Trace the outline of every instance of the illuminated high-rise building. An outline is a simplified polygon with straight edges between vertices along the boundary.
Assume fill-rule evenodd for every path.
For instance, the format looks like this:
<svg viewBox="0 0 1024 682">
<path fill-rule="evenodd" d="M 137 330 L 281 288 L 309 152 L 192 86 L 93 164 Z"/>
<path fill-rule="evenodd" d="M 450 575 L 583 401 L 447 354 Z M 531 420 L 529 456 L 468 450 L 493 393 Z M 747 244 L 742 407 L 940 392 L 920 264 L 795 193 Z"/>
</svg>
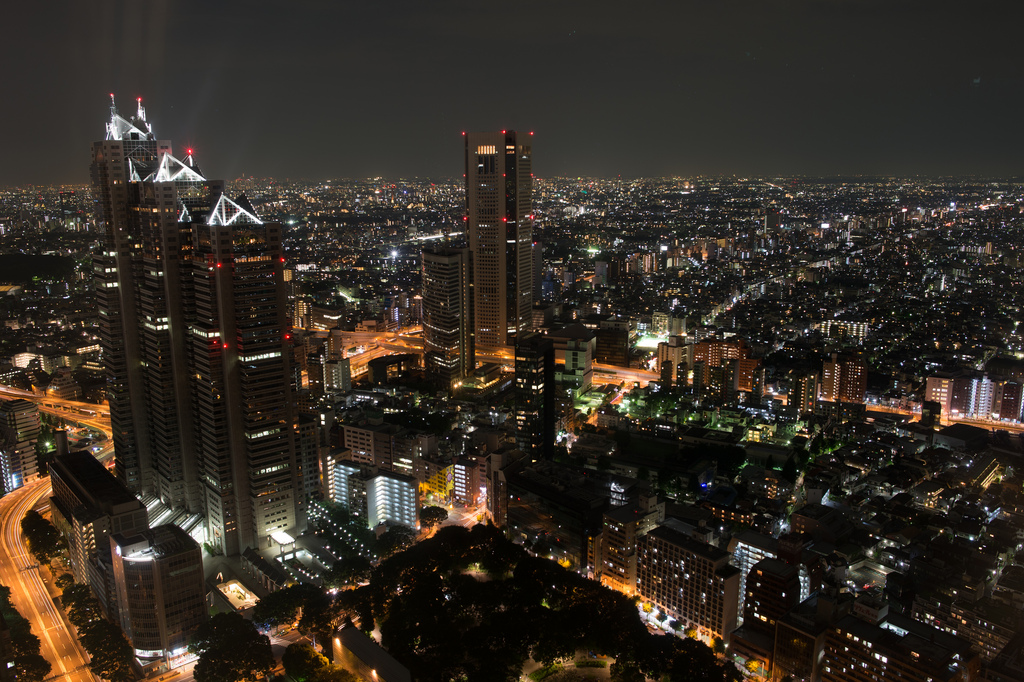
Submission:
<svg viewBox="0 0 1024 682">
<path fill-rule="evenodd" d="M 515 388 L 514 395 L 517 445 L 535 461 L 541 459 L 552 460 L 554 456 L 555 434 L 555 385 L 554 376 L 555 354 L 553 341 L 537 332 L 525 332 L 515 336 Z"/>
<path fill-rule="evenodd" d="M 830 360 L 823 362 L 821 389 L 821 400 L 848 403 L 864 403 L 867 384 L 867 368 L 863 360 L 857 356 L 845 357 L 833 354 Z"/>
<path fill-rule="evenodd" d="M 532 140 L 530 136 L 509 131 L 486 133 L 465 134 L 465 168 L 469 246 L 473 260 L 473 295 L 475 339 L 477 345 L 509 345 L 513 335 L 528 328 L 531 321 L 533 297 L 533 277 Z"/>
<path fill-rule="evenodd" d="M 36 448 L 41 427 L 39 412 L 35 404 L 27 400 L 19 399 L 0 402 L 0 496 L 11 492 L 36 479 L 38 475 Z"/>
<path fill-rule="evenodd" d="M 139 493 L 155 491 L 153 466 L 149 440 L 149 425 L 145 402 L 140 399 L 144 394 L 144 377 L 140 351 L 133 257 L 138 250 L 136 237 L 128 227 L 129 183 L 139 180 L 142 172 L 148 175 L 159 162 L 160 155 L 172 152 L 170 142 L 156 139 L 139 99 L 136 115 L 128 118 L 119 115 L 111 95 L 110 120 L 106 125 L 105 140 L 93 144 L 91 172 L 95 219 L 103 234 L 103 248 L 93 257 L 101 353 L 107 376 L 107 399 L 110 412 L 117 476 L 132 490 Z"/>
<path fill-rule="evenodd" d="M 108 376 L 108 392 L 117 476 L 136 494 L 157 496 L 167 507 L 206 514 L 208 541 L 228 555 L 239 554 L 247 547 L 268 547 L 273 533 L 292 530 L 303 521 L 296 516 L 296 468 L 289 360 L 291 356 L 280 225 L 264 223 L 244 196 L 229 199 L 221 181 L 206 180 L 188 150 L 182 161 L 172 155 L 170 142 L 156 140 L 140 102 L 136 115 L 127 120 L 119 114 L 112 100 L 105 141 L 94 143 L 92 171 L 97 221 L 106 236 L 102 255 L 95 262 L 102 353 Z"/>
<path fill-rule="evenodd" d="M 426 371 L 429 376 L 448 390 L 454 389 L 474 371 L 474 341 L 470 290 L 471 265 L 469 249 L 438 249 L 422 251 L 423 333 Z"/>
</svg>

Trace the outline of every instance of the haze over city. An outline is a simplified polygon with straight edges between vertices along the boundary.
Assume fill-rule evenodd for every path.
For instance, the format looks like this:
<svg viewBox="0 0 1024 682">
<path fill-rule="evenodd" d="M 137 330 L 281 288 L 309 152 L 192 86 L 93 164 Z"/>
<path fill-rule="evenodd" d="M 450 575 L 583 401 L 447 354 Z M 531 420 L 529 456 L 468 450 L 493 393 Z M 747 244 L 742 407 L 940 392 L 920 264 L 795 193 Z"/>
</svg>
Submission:
<svg viewBox="0 0 1024 682">
<path fill-rule="evenodd" d="M 402 2 L 248 2 L 243 5 L 186 1 L 17 4 L 7 9 L 12 30 L 3 46 L 7 106 L 0 122 L 10 132 L 0 184 L 85 182 L 80 152 L 93 137 L 93 112 L 115 91 L 125 105 L 142 95 L 161 132 L 180 146 L 191 145 L 226 178 L 248 175 L 297 178 L 450 176 L 462 174 L 456 139 L 463 130 L 534 129 L 546 152 L 536 169 L 539 176 L 648 176 L 709 174 L 802 175 L 1016 174 L 1024 143 L 1015 131 L 1024 98 L 1011 1 L 949 2 L 850 0 L 805 0 L 710 2 L 522 2 L 512 6 L 473 2 Z"/>
</svg>

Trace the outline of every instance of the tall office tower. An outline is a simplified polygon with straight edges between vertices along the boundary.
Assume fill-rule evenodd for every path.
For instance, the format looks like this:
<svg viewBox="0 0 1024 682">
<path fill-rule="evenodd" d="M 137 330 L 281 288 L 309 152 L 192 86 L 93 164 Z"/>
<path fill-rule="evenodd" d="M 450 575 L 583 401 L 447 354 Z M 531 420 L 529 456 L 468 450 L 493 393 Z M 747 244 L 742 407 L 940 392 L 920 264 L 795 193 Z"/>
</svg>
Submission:
<svg viewBox="0 0 1024 682">
<path fill-rule="evenodd" d="M 92 150 L 91 181 L 96 222 L 103 235 L 103 248 L 93 257 L 101 352 L 107 376 L 107 395 L 116 457 L 115 464 L 118 477 L 134 492 L 154 492 L 154 481 L 148 435 L 149 427 L 144 401 L 138 399 L 145 392 L 140 355 L 132 254 L 135 246 L 128 223 L 128 185 L 157 165 L 162 154 L 171 154 L 170 142 L 156 140 L 139 99 L 136 116 L 125 118 L 118 113 L 111 95 L 110 117 L 104 141 L 93 143 Z"/>
<path fill-rule="evenodd" d="M 290 333 L 286 323 L 286 298 L 282 275 L 284 259 L 280 224 L 261 222 L 243 196 L 234 202 L 222 194 L 208 216 L 195 225 L 191 284 L 195 307 L 190 327 L 191 357 L 189 371 L 195 382 L 194 411 L 195 454 L 202 474 L 210 542 L 229 555 L 241 553 L 248 547 L 269 547 L 273 533 L 286 532 L 302 522 L 297 516 L 298 488 L 290 373 Z"/>
<path fill-rule="evenodd" d="M 469 249 L 438 249 L 422 251 L 423 332 L 426 370 L 428 375 L 447 390 L 452 390 L 473 373 L 475 361 L 470 280 L 472 273 Z"/>
<path fill-rule="evenodd" d="M 533 279 L 532 285 L 533 289 L 532 294 L 534 302 L 539 302 L 541 299 L 543 276 L 544 276 L 544 245 L 542 241 L 537 240 L 533 242 L 532 255 Z"/>
<path fill-rule="evenodd" d="M 243 196 L 233 201 L 224 194 L 223 182 L 206 180 L 189 152 L 183 161 L 172 156 L 170 143 L 156 140 L 141 104 L 132 119 L 121 118 L 112 102 L 106 139 L 93 145 L 92 175 L 97 216 L 107 243 L 95 266 L 100 317 L 101 348 L 105 362 L 118 477 L 133 493 L 155 495 L 168 507 L 206 513 L 209 541 L 228 554 L 238 554 L 248 546 L 267 546 L 271 534 L 296 526 L 294 426 L 290 403 L 289 348 L 280 225 L 263 223 Z"/>
<path fill-rule="evenodd" d="M 36 479 L 38 472 L 36 453 L 36 446 L 40 429 L 40 419 L 38 409 L 34 403 L 26 400 L 19 399 L 0 402 L 0 478 L 0 496 L 9 493 Z"/>
<path fill-rule="evenodd" d="M 867 383 L 867 368 L 863 360 L 859 357 L 841 357 L 834 353 L 830 360 L 823 362 L 821 389 L 821 397 L 823 401 L 850 403 L 864 403 Z"/>
<path fill-rule="evenodd" d="M 525 332 L 515 336 L 515 403 L 516 437 L 518 447 L 527 453 L 533 462 L 541 459 L 552 460 L 554 455 L 555 429 L 555 414 L 554 347 L 551 340 L 536 332 Z"/>
<path fill-rule="evenodd" d="M 465 135 L 465 167 L 469 245 L 473 260 L 473 294 L 475 342 L 481 345 L 509 345 L 513 335 L 529 328 L 533 301 L 532 186 L 532 141 L 529 135 L 517 134 L 514 130 L 497 133 L 470 133 Z"/>
</svg>

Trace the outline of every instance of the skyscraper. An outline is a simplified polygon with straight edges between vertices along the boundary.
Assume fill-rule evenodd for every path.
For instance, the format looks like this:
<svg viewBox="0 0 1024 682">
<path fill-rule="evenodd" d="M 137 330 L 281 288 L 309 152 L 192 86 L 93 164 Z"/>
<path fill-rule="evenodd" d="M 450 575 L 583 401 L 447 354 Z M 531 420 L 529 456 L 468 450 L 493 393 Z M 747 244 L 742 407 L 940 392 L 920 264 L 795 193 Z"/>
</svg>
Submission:
<svg viewBox="0 0 1024 682">
<path fill-rule="evenodd" d="M 132 119 L 121 117 L 112 101 L 106 139 L 93 145 L 92 173 L 97 221 L 104 231 L 106 246 L 94 265 L 101 322 L 101 347 L 108 376 L 108 392 L 118 477 L 136 494 L 157 496 L 166 506 L 206 514 L 208 541 L 229 555 L 270 544 L 270 535 L 302 524 L 296 512 L 297 474 L 289 367 L 290 337 L 287 323 L 280 224 L 264 224 L 244 195 L 233 200 L 224 193 L 223 182 L 206 180 L 189 150 L 183 161 L 172 155 L 170 142 L 156 140 L 141 104 Z"/>
<path fill-rule="evenodd" d="M 470 133 L 465 135 L 465 167 L 469 245 L 473 259 L 473 295 L 475 338 L 477 345 L 510 345 L 512 335 L 529 328 L 533 300 L 532 187 L 532 141 L 530 135 L 517 134 L 514 130 L 488 133 Z"/>
<path fill-rule="evenodd" d="M 450 391 L 473 372 L 475 363 L 470 290 L 471 263 L 469 249 L 439 249 L 422 251 L 423 333 L 427 375 Z"/>
<path fill-rule="evenodd" d="M 128 224 L 129 184 L 157 165 L 162 154 L 171 154 L 170 141 L 157 141 L 139 99 L 136 115 L 130 118 L 121 117 L 111 96 L 110 120 L 106 125 L 105 140 L 93 144 L 91 174 L 95 219 L 103 234 L 104 246 L 93 258 L 101 351 L 107 375 L 107 398 L 111 416 L 112 435 L 116 456 L 115 466 L 119 477 L 133 492 L 154 491 L 154 477 L 148 437 L 149 425 L 143 400 L 144 384 L 140 354 L 133 269 L 134 241 Z"/>
<path fill-rule="evenodd" d="M 551 340 L 536 332 L 525 332 L 515 336 L 515 403 L 516 437 L 518 447 L 529 454 L 533 462 L 541 459 L 552 460 L 554 456 L 555 432 L 555 414 L 554 347 Z"/>
</svg>

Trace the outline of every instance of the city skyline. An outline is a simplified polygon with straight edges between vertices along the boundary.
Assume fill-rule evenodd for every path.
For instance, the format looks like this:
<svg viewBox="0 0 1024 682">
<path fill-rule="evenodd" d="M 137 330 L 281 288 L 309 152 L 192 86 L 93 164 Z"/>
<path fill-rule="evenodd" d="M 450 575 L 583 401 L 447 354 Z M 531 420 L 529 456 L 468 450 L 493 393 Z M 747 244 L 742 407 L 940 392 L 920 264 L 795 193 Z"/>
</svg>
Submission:
<svg viewBox="0 0 1024 682">
<path fill-rule="evenodd" d="M 0 112 L 9 133 L 0 200 L 0 682 L 284 679 L 312 682 L 571 680 L 754 682 L 758 680 L 1024 682 L 1024 180 L 1016 174 L 1024 142 L 1015 135 L 1024 81 L 1007 1 L 813 0 L 490 5 L 459 0 L 436 3 L 221 3 L 101 1 L 53 7 L 17 6 L 5 47 L 15 104 Z M 86 168 L 91 182 L 54 185 Z"/>
<path fill-rule="evenodd" d="M 187 2 L 178 4 L 70 6 L 56 24 L 45 10 L 26 4 L 13 10 L 20 29 L 5 46 L 13 100 L 35 105 L 13 107 L 0 116 L 6 128 L 22 132 L 10 142 L 0 185 L 85 181 L 72 150 L 88 145 L 92 135 L 79 103 L 100 102 L 107 92 L 121 93 L 122 103 L 142 95 L 157 120 L 168 120 L 167 137 L 193 146 L 231 178 L 246 175 L 285 177 L 447 176 L 461 165 L 451 143 L 463 130 L 534 129 L 547 150 L 537 176 L 805 175 L 1012 174 L 1023 149 L 1020 138 L 1007 135 L 1024 100 L 1009 22 L 991 21 L 1010 4 L 894 3 L 794 0 L 777 5 L 743 2 L 729 6 L 693 3 L 655 4 L 626 12 L 612 3 L 547 7 L 528 4 L 512 18 L 495 9 L 463 4 L 342 7 L 316 3 L 288 13 L 268 4 L 249 5 L 244 13 Z M 519 47 L 519 68 L 530 77 L 525 97 L 480 97 L 462 83 L 485 82 L 487 66 L 457 48 L 479 35 L 498 34 L 499 28 L 530 37 Z M 252 40 L 272 49 L 251 50 Z"/>
</svg>

